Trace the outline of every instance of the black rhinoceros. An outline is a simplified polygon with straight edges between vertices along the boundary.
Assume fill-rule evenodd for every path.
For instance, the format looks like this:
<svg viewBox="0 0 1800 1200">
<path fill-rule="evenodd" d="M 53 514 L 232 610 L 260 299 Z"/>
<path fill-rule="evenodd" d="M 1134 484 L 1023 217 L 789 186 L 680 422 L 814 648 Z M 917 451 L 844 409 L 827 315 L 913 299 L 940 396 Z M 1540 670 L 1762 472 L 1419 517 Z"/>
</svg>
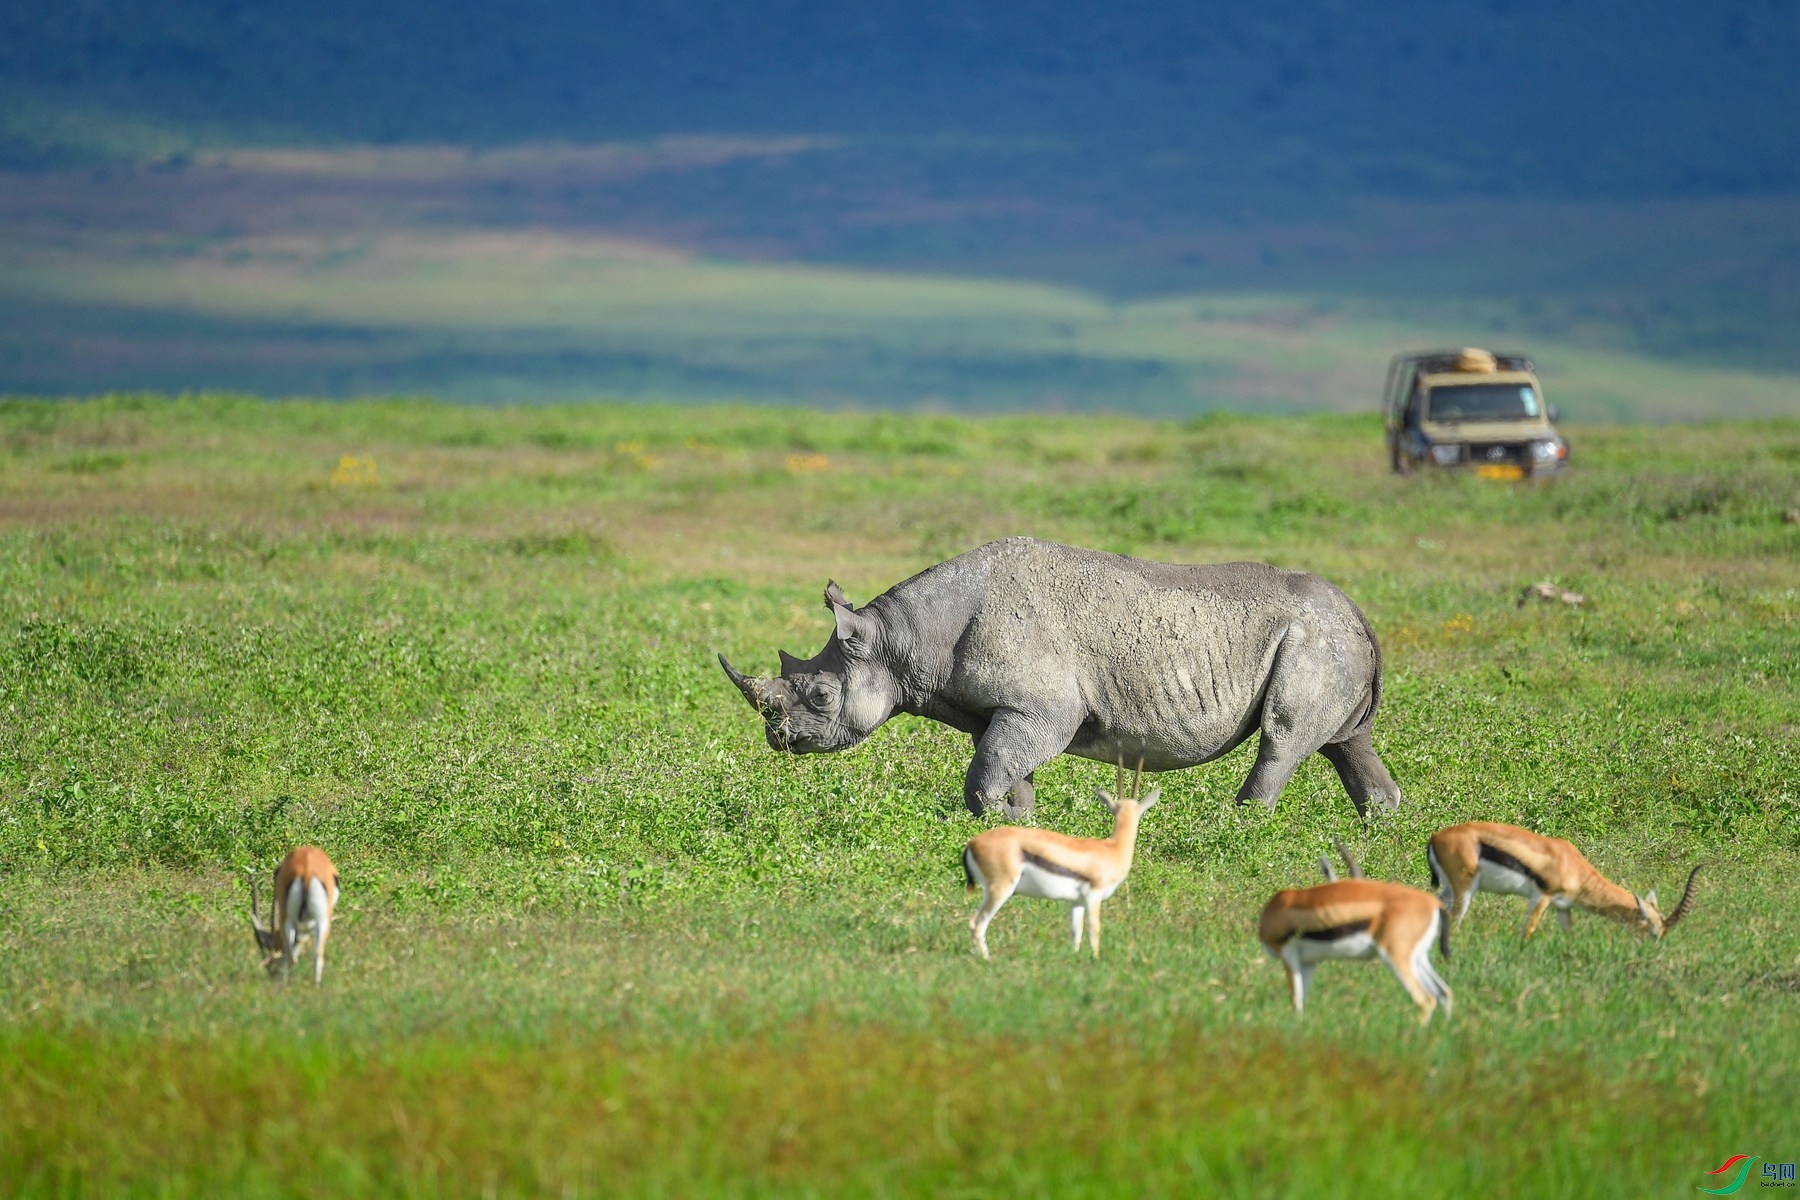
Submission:
<svg viewBox="0 0 1800 1200">
<path fill-rule="evenodd" d="M 1363 613 L 1344 593 L 1317 576 L 1254 562 L 1201 565 L 1166 564 L 1021 537 L 991 543 L 925 570 L 855 610 L 834 582 L 825 591 L 837 629 L 820 654 L 803 662 L 782 651 L 779 678 L 746 677 L 720 656 L 726 674 L 765 719 L 770 747 L 800 754 L 854 747 L 897 711 L 933 719 L 972 734 L 977 746 L 965 779 L 964 802 L 976 815 L 1005 798 L 1012 816 L 1030 810 L 1034 770 L 1061 752 L 1161 771 L 1205 764 L 1260 733 L 1256 763 L 1238 792 L 1238 802 L 1259 798 L 1271 807 L 1303 758 L 1317 750 L 1333 764 L 1360 814 L 1371 801 L 1397 807 L 1400 792 L 1370 743 L 1370 729 L 1381 695 L 1381 650 Z"/>
</svg>

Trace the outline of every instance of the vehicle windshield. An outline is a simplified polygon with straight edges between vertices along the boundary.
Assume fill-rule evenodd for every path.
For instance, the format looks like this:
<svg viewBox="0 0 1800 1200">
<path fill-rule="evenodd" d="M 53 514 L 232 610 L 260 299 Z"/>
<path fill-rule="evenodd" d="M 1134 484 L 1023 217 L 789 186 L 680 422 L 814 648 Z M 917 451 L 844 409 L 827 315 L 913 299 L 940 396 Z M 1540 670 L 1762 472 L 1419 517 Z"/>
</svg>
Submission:
<svg viewBox="0 0 1800 1200">
<path fill-rule="evenodd" d="M 1534 419 L 1540 415 L 1539 398 L 1530 384 L 1473 383 L 1433 387 L 1428 402 L 1428 420 L 1448 422 Z"/>
</svg>

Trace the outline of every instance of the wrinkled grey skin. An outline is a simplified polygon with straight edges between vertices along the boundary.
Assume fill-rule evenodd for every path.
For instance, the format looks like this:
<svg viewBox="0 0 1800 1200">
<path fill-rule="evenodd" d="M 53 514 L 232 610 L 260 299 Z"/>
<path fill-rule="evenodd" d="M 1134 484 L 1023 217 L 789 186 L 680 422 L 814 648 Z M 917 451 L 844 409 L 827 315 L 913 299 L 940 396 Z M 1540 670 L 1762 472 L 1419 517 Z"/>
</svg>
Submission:
<svg viewBox="0 0 1800 1200">
<path fill-rule="evenodd" d="M 1381 655 L 1373 633 L 1358 607 L 1335 587 L 1313 575 L 1250 562 L 1209 565 L 1162 564 L 1026 538 L 1012 538 L 986 545 L 924 571 L 854 610 L 834 582 L 825 592 L 837 629 L 821 653 L 803 662 L 782 651 L 779 678 L 748 678 L 720 656 L 724 671 L 765 720 L 770 747 L 800 754 L 854 747 L 897 711 L 930 718 L 972 734 L 977 747 L 965 781 L 964 803 L 977 815 L 1002 800 L 1015 818 L 1031 809 L 1034 770 L 1061 752 L 1160 772 L 1206 763 L 1259 734 L 1257 758 L 1237 797 L 1273 805 L 1301 761 L 1316 750 L 1332 763 L 1360 814 L 1371 801 L 1395 808 L 1401 793 L 1369 742 L 1380 695 Z"/>
</svg>

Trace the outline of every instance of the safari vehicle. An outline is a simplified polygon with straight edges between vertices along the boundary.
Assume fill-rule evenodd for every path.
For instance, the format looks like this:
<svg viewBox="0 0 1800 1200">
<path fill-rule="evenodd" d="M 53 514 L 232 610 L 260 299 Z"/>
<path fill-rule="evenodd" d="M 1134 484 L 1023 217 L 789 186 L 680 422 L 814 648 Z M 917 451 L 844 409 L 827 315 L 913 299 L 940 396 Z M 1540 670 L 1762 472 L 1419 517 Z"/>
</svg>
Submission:
<svg viewBox="0 0 1800 1200">
<path fill-rule="evenodd" d="M 1553 425 L 1557 414 L 1545 404 L 1533 362 L 1526 356 L 1466 348 L 1401 354 L 1391 359 L 1383 403 L 1391 468 L 1399 474 L 1410 474 L 1418 466 L 1468 467 L 1484 477 L 1506 479 L 1554 476 L 1568 463 L 1569 446 Z"/>
</svg>

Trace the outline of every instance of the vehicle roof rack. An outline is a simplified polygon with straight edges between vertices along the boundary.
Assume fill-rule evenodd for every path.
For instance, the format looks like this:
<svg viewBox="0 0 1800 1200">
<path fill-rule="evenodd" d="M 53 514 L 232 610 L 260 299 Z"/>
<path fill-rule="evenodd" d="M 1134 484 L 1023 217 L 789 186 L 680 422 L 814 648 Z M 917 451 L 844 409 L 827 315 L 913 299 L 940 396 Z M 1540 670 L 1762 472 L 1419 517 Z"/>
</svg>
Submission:
<svg viewBox="0 0 1800 1200">
<path fill-rule="evenodd" d="M 1417 362 L 1421 373 L 1430 374 L 1455 372 L 1464 353 L 1463 348 L 1410 352 L 1401 357 Z M 1529 356 L 1516 353 L 1492 352 L 1498 371 L 1535 371 L 1535 364 Z"/>
</svg>

